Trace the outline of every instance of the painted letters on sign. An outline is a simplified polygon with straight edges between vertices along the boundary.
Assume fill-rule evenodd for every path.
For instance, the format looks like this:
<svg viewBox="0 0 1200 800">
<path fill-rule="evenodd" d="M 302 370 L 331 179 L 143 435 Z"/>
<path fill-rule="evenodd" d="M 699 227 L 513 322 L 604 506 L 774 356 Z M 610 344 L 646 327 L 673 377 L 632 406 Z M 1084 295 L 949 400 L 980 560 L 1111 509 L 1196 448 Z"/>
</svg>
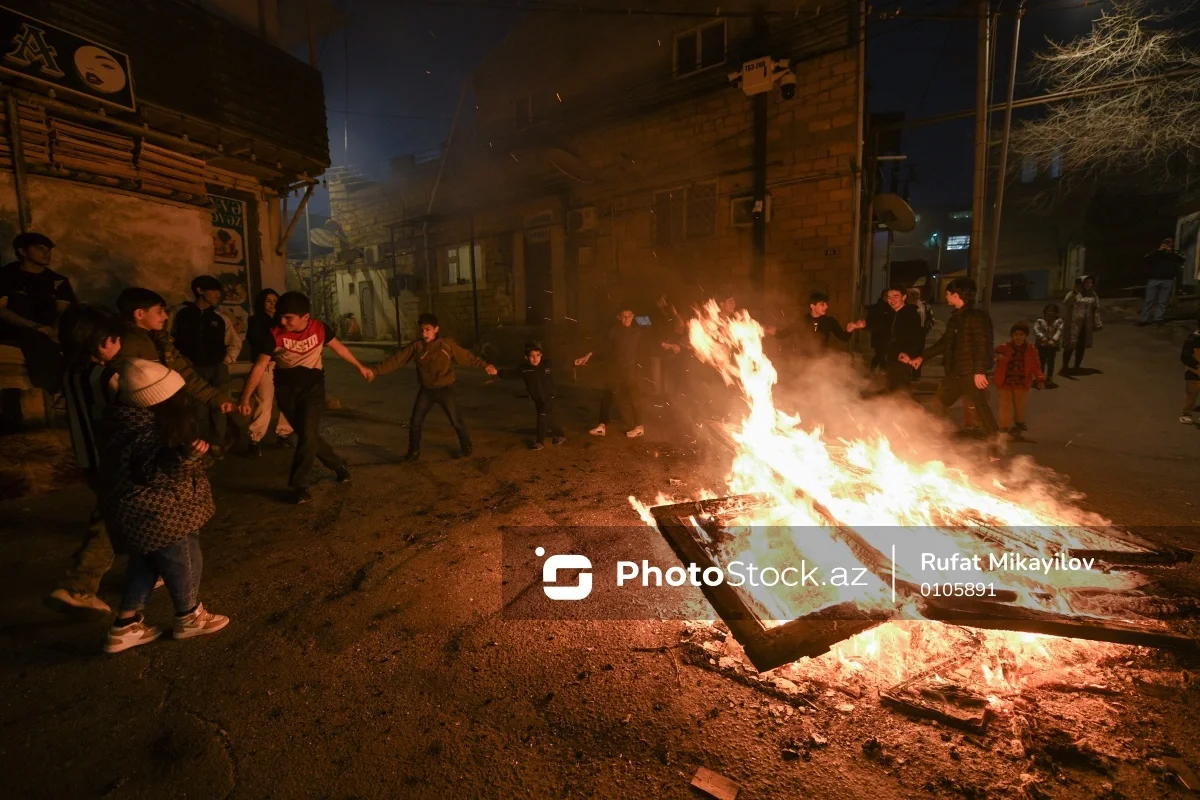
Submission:
<svg viewBox="0 0 1200 800">
<path fill-rule="evenodd" d="M 214 195 L 208 195 L 213 204 L 212 214 L 213 274 L 221 282 L 224 295 L 222 310 L 233 319 L 238 331 L 244 335 L 251 310 L 251 302 L 249 282 L 249 264 L 246 239 L 246 203 L 239 199 Z"/>
<path fill-rule="evenodd" d="M 0 6 L 0 73 L 18 76 L 62 91 L 89 98 L 131 112 L 136 110 L 129 57 L 122 53 L 72 33 Z"/>
</svg>

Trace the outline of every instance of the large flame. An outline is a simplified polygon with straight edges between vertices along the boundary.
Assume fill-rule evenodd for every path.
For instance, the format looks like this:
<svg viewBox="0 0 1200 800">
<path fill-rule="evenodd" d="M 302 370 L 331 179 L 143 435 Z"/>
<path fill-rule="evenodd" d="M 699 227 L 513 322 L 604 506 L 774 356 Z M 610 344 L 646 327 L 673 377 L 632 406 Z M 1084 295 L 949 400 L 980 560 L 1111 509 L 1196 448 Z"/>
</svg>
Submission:
<svg viewBox="0 0 1200 800">
<path fill-rule="evenodd" d="M 765 493 L 777 502 L 772 511 L 733 521 L 734 543 L 726 558 L 782 567 L 781 560 L 799 555 L 815 563 L 856 563 L 847 545 L 830 530 L 827 513 L 883 553 L 889 552 L 902 528 L 905 546 L 896 551 L 896 574 L 918 582 L 927 579 L 918 562 L 921 553 L 985 555 L 997 547 L 965 529 L 1001 531 L 1006 543 L 1028 556 L 1052 557 L 1074 548 L 1112 550 L 1126 547 L 1080 525 L 1098 520 L 1053 499 L 1048 492 L 1024 491 L 1017 497 L 995 478 L 984 480 L 940 462 L 900 456 L 882 431 L 872 431 L 857 439 L 830 444 L 820 425 L 803 426 L 801 418 L 777 408 L 774 393 L 779 376 L 763 348 L 764 329 L 745 312 L 727 316 L 711 301 L 689 323 L 689 340 L 698 359 L 716 369 L 727 385 L 741 390 L 749 410 L 739 424 L 725 429 L 736 451 L 722 494 Z M 979 574 L 956 569 L 944 579 L 956 582 L 985 582 L 1016 593 L 1021 605 L 1053 611 L 1087 614 L 1072 598 L 1074 590 L 1128 591 L 1139 584 L 1130 573 L 1080 572 Z M 765 618 L 787 621 L 835 603 L 851 601 L 865 607 L 893 602 L 881 579 L 871 576 L 865 587 L 747 588 Z M 1043 636 L 977 632 L 976 639 L 991 656 L 983 659 L 987 682 L 1006 681 L 997 653 L 1017 653 L 1033 659 L 1050 656 Z M 836 647 L 833 657 L 840 663 L 879 662 L 881 650 L 897 655 L 896 638 L 912 638 L 889 624 Z M 632 496 L 630 501 L 648 524 L 654 524 L 647 505 Z M 883 669 L 903 673 L 894 657 Z M 1112 645 L 1078 645 L 1107 653 Z M 718 495 L 708 490 L 694 500 Z M 654 504 L 672 501 L 661 494 Z M 923 636 L 923 647 L 928 650 L 930 637 Z"/>
</svg>

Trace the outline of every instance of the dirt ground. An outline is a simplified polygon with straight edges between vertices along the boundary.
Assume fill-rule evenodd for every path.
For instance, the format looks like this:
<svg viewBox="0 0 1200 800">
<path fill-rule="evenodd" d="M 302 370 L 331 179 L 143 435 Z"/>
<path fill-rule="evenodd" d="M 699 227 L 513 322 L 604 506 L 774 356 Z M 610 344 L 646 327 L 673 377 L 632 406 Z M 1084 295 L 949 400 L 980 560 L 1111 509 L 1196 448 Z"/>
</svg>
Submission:
<svg viewBox="0 0 1200 800">
<path fill-rule="evenodd" d="M 1165 654 L 1126 651 L 1105 660 L 1094 676 L 1103 691 L 1031 693 L 978 737 L 884 709 L 876 693 L 809 686 L 779 692 L 734 677 L 743 667 L 694 656 L 693 628 L 680 621 L 558 621 L 514 619 L 505 614 L 501 530 L 507 526 L 637 526 L 627 497 L 693 491 L 724 471 L 715 455 L 704 461 L 661 445 L 669 429 L 651 421 L 646 440 L 589 437 L 595 393 L 559 379 L 568 442 L 537 453 L 527 449 L 532 417 L 518 383 L 486 383 L 480 373 L 460 372 L 460 396 L 477 454 L 461 460 L 445 419 L 431 414 L 421 464 L 401 464 L 415 379 L 410 369 L 365 386 L 344 363 L 329 361 L 330 390 L 344 406 L 327 417 L 326 434 L 353 466 L 353 484 L 321 483 L 310 506 L 288 506 L 282 493 L 290 451 L 269 449 L 262 460 L 228 457 L 212 470 L 219 512 L 204 533 L 204 603 L 233 621 L 220 635 L 179 643 L 165 640 L 109 658 L 99 652 L 108 621 L 73 622 L 41 606 L 83 532 L 91 502 L 82 486 L 0 505 L 0 761 L 10 797 L 696 797 L 688 782 L 701 765 L 740 783 L 743 797 L 1185 797 L 1176 758 L 1200 772 L 1200 724 L 1193 664 Z M 1194 548 L 1200 517 L 1200 431 L 1177 423 L 1182 384 L 1175 333 L 1114 322 L 1103 331 L 1086 364 L 1096 370 L 1031 399 L 1029 442 L 1016 447 L 1068 477 L 1088 508 L 1181 546 Z M 1179 592 L 1200 586 L 1198 564 L 1157 576 Z M 1030 305 L 998 306 L 997 329 L 1031 313 Z M 101 596 L 116 605 L 123 571 L 120 562 L 105 580 Z M 170 601 L 160 593 L 148 611 L 151 621 L 167 622 Z M 659 540 L 657 555 L 667 562 L 671 551 Z"/>
</svg>

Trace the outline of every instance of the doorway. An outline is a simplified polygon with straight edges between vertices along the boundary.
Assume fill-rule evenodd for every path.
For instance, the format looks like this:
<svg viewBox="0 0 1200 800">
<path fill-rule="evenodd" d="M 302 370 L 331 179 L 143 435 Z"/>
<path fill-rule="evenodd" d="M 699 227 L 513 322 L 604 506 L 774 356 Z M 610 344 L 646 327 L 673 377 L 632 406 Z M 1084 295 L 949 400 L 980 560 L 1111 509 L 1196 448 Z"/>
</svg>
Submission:
<svg viewBox="0 0 1200 800">
<path fill-rule="evenodd" d="M 527 232 L 524 256 L 525 266 L 525 286 L 526 308 L 525 321 L 527 325 L 541 325 L 553 319 L 552 269 L 552 254 L 548 228 Z"/>
<path fill-rule="evenodd" d="M 363 338 L 367 340 L 374 340 L 378 339 L 375 310 L 375 294 L 373 282 L 369 281 L 360 281 L 358 290 L 360 309 L 361 329 Z"/>
</svg>

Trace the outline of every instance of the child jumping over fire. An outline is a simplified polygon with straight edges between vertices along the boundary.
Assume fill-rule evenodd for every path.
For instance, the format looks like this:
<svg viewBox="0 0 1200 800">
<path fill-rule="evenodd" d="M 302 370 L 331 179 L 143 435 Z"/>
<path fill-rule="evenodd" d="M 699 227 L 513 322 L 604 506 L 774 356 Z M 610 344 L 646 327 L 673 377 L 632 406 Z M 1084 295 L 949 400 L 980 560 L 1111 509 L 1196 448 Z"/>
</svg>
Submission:
<svg viewBox="0 0 1200 800">
<path fill-rule="evenodd" d="M 420 388 L 415 399 L 410 422 L 408 451 L 405 458 L 411 462 L 419 459 L 423 425 L 427 415 L 435 404 L 442 407 L 458 437 L 462 457 L 468 457 L 473 451 L 469 435 L 456 403 L 454 363 L 484 369 L 488 375 L 495 376 L 499 373 L 494 366 L 463 348 L 452 339 L 439 337 L 440 328 L 437 317 L 430 313 L 424 313 L 417 319 L 421 337 L 375 366 L 375 375 L 384 375 L 402 367 L 410 361 L 416 361 Z"/>
<path fill-rule="evenodd" d="M 532 446 L 532 450 L 542 450 L 547 432 L 552 438 L 552 443 L 556 445 L 562 444 L 566 439 L 563 429 L 558 423 L 554 413 L 555 386 L 549 360 L 545 357 L 541 343 L 531 342 L 525 345 L 525 363 L 519 367 L 502 369 L 498 372 L 500 379 L 523 380 L 530 397 L 534 404 L 536 416 L 535 438 Z"/>
<path fill-rule="evenodd" d="M 1024 419 L 1028 393 L 1031 387 L 1043 388 L 1046 376 L 1041 372 L 1039 355 L 1035 346 L 1028 342 L 1029 326 L 1023 322 L 1017 322 L 1010 329 L 1011 341 L 997 346 L 995 352 L 997 359 L 994 377 L 999 399 L 999 427 L 1017 436 L 1027 429 Z"/>
</svg>

